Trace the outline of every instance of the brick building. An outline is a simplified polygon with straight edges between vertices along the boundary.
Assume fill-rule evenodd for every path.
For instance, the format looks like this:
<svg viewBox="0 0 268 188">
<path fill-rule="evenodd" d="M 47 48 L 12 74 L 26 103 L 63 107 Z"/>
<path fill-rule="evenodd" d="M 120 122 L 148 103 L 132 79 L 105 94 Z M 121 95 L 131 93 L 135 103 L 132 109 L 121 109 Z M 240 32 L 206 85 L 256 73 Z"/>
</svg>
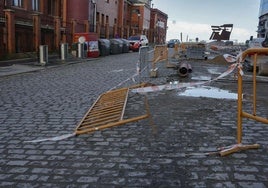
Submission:
<svg viewBox="0 0 268 188">
<path fill-rule="evenodd" d="M 96 32 L 100 38 L 112 38 L 116 37 L 127 38 L 131 35 L 140 34 L 144 34 L 148 36 L 150 42 L 154 42 L 159 43 L 161 38 L 165 38 L 166 30 L 165 32 L 167 15 L 156 9 L 151 9 L 151 0 L 63 0 L 0 0 L 0 59 L 9 54 L 31 52 L 37 52 L 40 45 L 48 45 L 50 51 L 57 51 L 61 43 L 68 43 L 71 47 L 74 33 L 85 32 Z M 154 24 L 151 23 L 153 20 Z"/>
<path fill-rule="evenodd" d="M 100 38 L 114 38 L 114 37 L 116 34 L 116 28 L 118 21 L 118 13 L 119 3 L 124 3 L 124 1 L 112 0 L 97 0 L 96 5 L 96 19 L 97 31 L 99 34 Z"/>
<path fill-rule="evenodd" d="M 151 32 L 149 36 L 149 40 L 154 43 L 159 44 L 164 44 L 166 40 L 167 25 L 168 15 L 157 9 L 151 9 L 151 19 L 150 24 Z"/>
<path fill-rule="evenodd" d="M 89 32 L 90 30 L 90 22 L 91 18 L 90 16 L 93 10 L 93 5 L 92 1 L 86 0 L 78 0 L 80 1 L 74 0 L 60 0 L 62 5 L 61 10 L 61 32 L 60 30 L 61 36 L 61 42 L 66 43 L 72 44 L 73 40 L 73 37 L 74 33 L 78 33 Z"/>
<path fill-rule="evenodd" d="M 150 6 L 151 1 L 138 1 L 140 2 L 136 2 L 132 3 L 132 4 L 130 12 L 131 17 L 130 26 L 130 33 L 131 35 L 140 34 L 144 34 L 148 36 L 149 31 L 150 27 L 150 18 L 151 4 Z"/>
<path fill-rule="evenodd" d="M 1 2 L 0 7 L 0 28 L 1 38 L 0 47 L 2 54 L 9 54 L 23 52 L 27 52 L 36 51 L 41 44 L 48 44 L 51 49 L 55 49 L 55 46 L 59 45 L 60 38 L 59 33 L 56 31 L 60 29 L 61 0 L 41 0 L 43 1 L 35 0 L 30 1 L 28 0 L 6 0 Z"/>
</svg>

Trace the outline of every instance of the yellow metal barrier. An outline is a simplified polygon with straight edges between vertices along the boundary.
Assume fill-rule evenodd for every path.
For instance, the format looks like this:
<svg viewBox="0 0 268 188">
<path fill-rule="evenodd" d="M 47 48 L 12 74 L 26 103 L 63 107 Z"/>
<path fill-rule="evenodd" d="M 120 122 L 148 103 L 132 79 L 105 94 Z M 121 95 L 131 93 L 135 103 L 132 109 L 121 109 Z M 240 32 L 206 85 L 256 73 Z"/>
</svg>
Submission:
<svg viewBox="0 0 268 188">
<path fill-rule="evenodd" d="M 242 102 L 243 86 L 242 88 L 243 81 L 241 73 L 241 67 L 238 68 L 238 90 L 237 111 L 237 144 L 224 148 L 221 152 L 220 150 L 220 155 L 223 156 L 234 153 L 235 152 L 243 150 L 252 149 L 257 149 L 261 146 L 259 144 L 245 145 L 242 144 L 242 120 L 243 118 L 247 118 L 258 121 L 263 123 L 268 124 L 268 119 L 261 117 L 257 116 L 256 100 L 257 98 L 256 88 L 257 62 L 258 55 L 268 55 L 268 48 L 254 48 L 246 50 L 242 54 L 242 63 L 248 55 L 253 55 L 254 59 L 253 72 L 253 110 L 252 114 L 243 111 Z"/>
<path fill-rule="evenodd" d="M 157 63 L 162 61 L 166 61 L 166 67 L 169 68 L 175 67 L 175 65 L 171 64 L 170 63 L 168 59 L 168 49 L 166 45 L 158 45 L 154 47 L 154 56 L 152 62 L 152 66 L 151 75 L 149 76 L 153 77 L 157 77 L 157 70 L 156 65 Z"/>
<path fill-rule="evenodd" d="M 173 55 L 170 57 L 175 58 L 178 54 L 179 56 L 179 44 L 177 43 L 175 43 L 174 48 Z"/>
<path fill-rule="evenodd" d="M 154 47 L 154 55 L 152 63 L 153 63 L 152 66 L 153 69 L 157 68 L 156 67 L 156 63 L 163 61 L 166 61 L 166 64 L 168 64 L 168 50 L 167 46 L 163 45 L 158 45 Z"/>
<path fill-rule="evenodd" d="M 109 91 L 99 96 L 99 97 L 91 107 L 78 125 L 75 131 L 75 135 L 77 135 L 94 132 L 95 131 L 117 126 L 136 121 L 142 120 L 150 117 L 149 106 L 145 95 L 145 104 L 146 114 L 134 117 L 128 119 L 124 119 L 124 114 L 127 102 L 129 90 L 131 88 L 122 88 L 115 90 Z M 137 86 L 139 85 L 131 87 L 132 88 L 139 87 Z"/>
</svg>

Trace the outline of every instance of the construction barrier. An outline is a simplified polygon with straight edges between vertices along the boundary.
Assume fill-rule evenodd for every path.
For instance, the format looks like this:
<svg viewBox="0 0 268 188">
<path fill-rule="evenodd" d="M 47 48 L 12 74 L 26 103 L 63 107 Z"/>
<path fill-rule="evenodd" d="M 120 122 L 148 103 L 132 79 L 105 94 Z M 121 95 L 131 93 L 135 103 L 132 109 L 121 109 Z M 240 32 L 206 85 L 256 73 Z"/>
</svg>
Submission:
<svg viewBox="0 0 268 188">
<path fill-rule="evenodd" d="M 170 57 L 175 58 L 185 57 L 186 53 L 186 45 L 183 43 L 179 43 L 181 44 L 176 43 L 174 46 L 173 55 Z"/>
<path fill-rule="evenodd" d="M 174 48 L 173 55 L 170 57 L 174 58 L 179 55 L 179 44 L 177 43 L 175 43 Z"/>
<path fill-rule="evenodd" d="M 186 57 L 189 59 L 196 59 L 203 60 L 207 58 L 205 53 L 206 49 L 206 48 L 205 44 L 201 43 L 190 43 L 186 44 L 187 48 L 186 53 Z"/>
<path fill-rule="evenodd" d="M 166 63 L 166 67 L 169 68 L 174 68 L 175 66 L 176 65 L 172 64 L 169 62 L 168 49 L 166 45 L 156 45 L 154 48 L 154 54 L 152 62 L 152 67 L 150 75 L 152 77 L 157 77 L 157 73 L 158 69 L 157 70 L 156 64 L 159 62 L 165 61 Z"/>
<path fill-rule="evenodd" d="M 173 58 L 177 57 L 179 58 L 181 57 L 189 59 L 201 59 L 199 60 L 207 59 L 207 55 L 205 53 L 206 49 L 206 45 L 202 43 L 196 43 L 191 42 L 187 43 L 175 44 L 173 54 L 171 57 Z"/>
<path fill-rule="evenodd" d="M 162 61 L 168 61 L 168 49 L 166 45 L 156 45 L 154 48 L 154 52 L 153 63 L 156 63 Z"/>
<path fill-rule="evenodd" d="M 147 46 L 143 46 L 145 47 L 140 47 L 139 52 L 139 58 L 137 62 L 137 73 L 139 80 L 138 82 L 141 83 L 143 82 L 142 77 L 144 77 L 146 76 L 143 76 L 145 72 L 146 73 L 148 74 L 149 70 L 151 67 L 150 63 L 149 62 L 149 47 Z M 147 69 L 148 71 L 146 71 Z"/>
<path fill-rule="evenodd" d="M 128 88 L 123 88 L 117 89 L 110 91 L 108 91 L 99 96 L 95 102 L 89 109 L 77 126 L 73 133 L 49 138 L 26 141 L 24 142 L 33 143 L 48 141 L 57 141 L 69 138 L 75 136 L 83 134 L 91 133 L 97 131 L 133 122 L 148 118 L 150 117 L 149 104 L 146 96 L 144 96 L 145 101 L 144 106 L 145 104 L 145 114 L 134 117 L 132 117 L 125 119 L 124 117 L 125 109 L 126 109 L 129 90 L 138 87 L 143 87 L 145 84 L 141 84 L 137 85 L 134 85 Z"/>
<path fill-rule="evenodd" d="M 124 119 L 124 114 L 127 102 L 128 96 L 129 88 L 121 88 L 113 91 L 109 91 L 99 96 L 99 97 L 86 114 L 82 120 L 77 127 L 75 131 L 76 135 L 88 133 L 108 128 L 125 124 L 131 122 L 138 121 L 142 119 L 145 119 L 149 117 L 149 108 L 148 104 L 147 99 L 145 100 L 146 114 L 132 118 Z"/>
<path fill-rule="evenodd" d="M 189 82 L 180 83 L 175 81 L 176 82 L 172 82 L 162 85 L 148 86 L 136 88 L 131 89 L 131 92 L 136 93 L 142 93 L 157 92 L 165 90 L 176 90 L 185 88 L 189 87 L 193 87 L 205 85 L 225 77 L 230 74 L 236 69 L 238 64 L 236 63 L 232 63 L 228 68 L 228 69 L 217 77 L 213 79 L 207 81 Z"/>
<path fill-rule="evenodd" d="M 152 86 L 137 88 L 130 90 L 135 93 L 139 93 L 156 92 L 166 90 L 173 90 L 180 89 L 188 87 L 199 86 L 204 85 L 224 77 L 228 75 L 232 72 L 237 68 L 238 83 L 238 87 L 237 112 L 237 144 L 229 146 L 219 148 L 219 150 L 214 153 L 218 153 L 222 156 L 225 156 L 233 153 L 238 151 L 252 149 L 257 149 L 261 146 L 259 144 L 245 145 L 242 144 L 242 118 L 246 118 L 250 119 L 267 124 L 268 124 L 268 119 L 261 117 L 257 115 L 256 101 L 257 97 L 256 89 L 257 89 L 256 85 L 257 67 L 257 61 L 258 55 L 268 55 L 268 48 L 259 48 L 255 49 L 249 49 L 239 54 L 237 57 L 227 54 L 223 56 L 227 62 L 234 63 L 229 66 L 228 70 L 212 80 L 201 82 L 176 83 L 169 83 L 164 85 Z M 247 112 L 243 111 L 242 105 L 243 85 L 243 78 L 242 63 L 248 55 L 254 55 L 253 82 L 253 100 L 252 102 L 253 110 L 252 114 Z"/>
<path fill-rule="evenodd" d="M 173 55 L 170 56 L 172 58 L 181 57 L 181 56 L 185 57 L 189 59 L 207 59 L 205 52 L 206 49 L 205 44 L 201 43 L 184 43 L 178 44 L 176 43 L 174 47 Z M 168 68 L 172 68 L 176 67 L 176 64 L 173 64 L 169 62 L 169 55 L 168 47 L 165 45 L 156 45 L 154 48 L 153 52 L 154 52 L 152 63 L 152 68 L 150 73 L 150 77 L 157 77 L 158 69 L 155 65 L 159 62 L 165 61 L 166 63 L 166 67 Z"/>
<path fill-rule="evenodd" d="M 268 49 L 266 48 L 253 48 L 245 51 L 241 54 L 239 55 L 237 59 L 238 63 L 242 63 L 248 55 L 253 55 L 254 57 L 253 72 L 253 97 L 252 104 L 253 108 L 252 110 L 252 114 L 243 111 L 242 101 L 243 89 L 243 80 L 242 75 L 243 77 L 242 65 L 238 66 L 237 77 L 238 75 L 238 90 L 237 111 L 237 144 L 223 148 L 224 149 L 220 151 L 220 155 L 223 156 L 234 153 L 235 152 L 243 150 L 253 149 L 257 149 L 261 146 L 259 144 L 245 145 L 242 144 L 242 122 L 243 118 L 247 118 L 250 119 L 267 124 L 268 124 L 268 119 L 258 116 L 257 115 L 256 99 L 257 99 L 256 85 L 257 65 L 257 59 L 259 55 L 268 55 Z"/>
</svg>

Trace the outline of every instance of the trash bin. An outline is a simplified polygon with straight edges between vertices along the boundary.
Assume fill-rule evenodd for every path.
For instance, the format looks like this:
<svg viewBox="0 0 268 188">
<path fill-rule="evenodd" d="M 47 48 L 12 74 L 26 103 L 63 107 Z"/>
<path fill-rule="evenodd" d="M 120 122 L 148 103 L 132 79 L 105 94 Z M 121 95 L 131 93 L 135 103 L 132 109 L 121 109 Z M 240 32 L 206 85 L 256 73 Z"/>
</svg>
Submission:
<svg viewBox="0 0 268 188">
<path fill-rule="evenodd" d="M 78 57 L 78 43 L 73 43 L 71 46 L 71 53 L 74 57 Z"/>
<path fill-rule="evenodd" d="M 48 63 L 48 45 L 40 45 L 39 48 L 39 63 L 43 65 L 44 65 Z"/>
<path fill-rule="evenodd" d="M 128 53 L 129 52 L 130 44 L 128 40 L 124 39 L 117 39 L 120 40 L 123 42 L 123 46 L 122 51 L 124 53 Z"/>
<path fill-rule="evenodd" d="M 92 38 L 88 39 L 91 41 L 87 41 L 85 42 L 87 46 L 87 52 L 86 57 L 96 58 L 99 57 L 100 54 L 98 44 L 98 39 L 90 39 Z"/>
<path fill-rule="evenodd" d="M 66 60 L 68 56 L 68 43 L 62 43 L 60 46 L 60 59 L 62 60 Z"/>
<path fill-rule="evenodd" d="M 84 43 L 84 55 L 83 57 L 87 58 L 85 57 L 95 58 L 99 57 L 100 53 L 99 52 L 98 41 L 98 37 L 97 33 L 86 32 L 84 33 L 74 33 L 73 39 L 73 43 L 74 42 Z"/>
<path fill-rule="evenodd" d="M 118 39 L 110 39 L 110 44 L 111 42 L 110 47 L 110 54 L 118 54 L 122 53 L 123 47 L 123 42 Z"/>
<path fill-rule="evenodd" d="M 106 56 L 110 54 L 110 41 L 107 39 L 99 39 L 98 41 L 99 45 L 100 55 L 102 56 Z"/>
</svg>

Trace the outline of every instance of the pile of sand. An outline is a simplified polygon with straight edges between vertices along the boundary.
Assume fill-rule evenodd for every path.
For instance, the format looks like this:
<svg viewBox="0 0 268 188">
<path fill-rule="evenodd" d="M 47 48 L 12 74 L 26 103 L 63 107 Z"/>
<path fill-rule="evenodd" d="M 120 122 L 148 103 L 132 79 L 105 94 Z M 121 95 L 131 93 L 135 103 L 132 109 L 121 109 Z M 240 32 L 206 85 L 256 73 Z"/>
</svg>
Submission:
<svg viewBox="0 0 268 188">
<path fill-rule="evenodd" d="M 212 58 L 207 60 L 207 62 L 219 64 L 229 64 L 231 63 L 227 62 L 223 56 L 224 55 L 218 55 Z"/>
</svg>

